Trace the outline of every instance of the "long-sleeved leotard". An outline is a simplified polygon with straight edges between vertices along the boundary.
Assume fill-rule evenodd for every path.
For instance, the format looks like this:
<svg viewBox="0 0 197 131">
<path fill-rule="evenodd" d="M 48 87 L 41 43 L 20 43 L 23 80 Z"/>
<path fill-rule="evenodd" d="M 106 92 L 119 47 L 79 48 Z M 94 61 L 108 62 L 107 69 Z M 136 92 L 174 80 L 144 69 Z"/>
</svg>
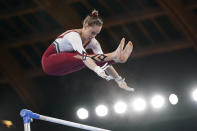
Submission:
<svg viewBox="0 0 197 131">
<path fill-rule="evenodd" d="M 86 54 L 86 49 L 93 49 L 91 50 L 95 53 L 93 54 L 103 54 L 103 52 L 99 43 L 95 38 L 91 39 L 85 46 L 84 48 L 82 42 L 82 41 L 80 36 L 78 32 L 74 30 L 69 30 L 71 31 L 68 31 L 59 36 L 58 37 L 47 49 L 43 55 L 42 58 L 42 67 L 45 73 L 52 75 L 62 76 L 79 70 L 85 67 L 85 66 L 82 60 L 75 57 L 77 55 L 84 55 L 85 52 Z M 96 64 L 101 66 L 102 65 L 106 63 L 104 62 L 96 62 Z M 109 62 L 109 64 L 111 63 L 113 62 Z"/>
</svg>

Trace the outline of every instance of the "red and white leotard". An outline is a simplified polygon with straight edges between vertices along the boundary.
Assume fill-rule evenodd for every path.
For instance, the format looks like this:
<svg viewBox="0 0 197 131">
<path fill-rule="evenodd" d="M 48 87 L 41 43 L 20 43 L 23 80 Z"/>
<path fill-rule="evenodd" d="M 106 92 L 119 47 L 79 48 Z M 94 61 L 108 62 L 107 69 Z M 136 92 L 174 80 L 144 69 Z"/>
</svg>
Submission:
<svg viewBox="0 0 197 131">
<path fill-rule="evenodd" d="M 75 56 L 79 54 L 83 54 L 83 52 L 86 52 L 86 49 L 93 49 L 91 50 L 95 53 L 93 54 L 103 54 L 103 52 L 100 45 L 98 41 L 94 38 L 84 47 L 83 48 L 82 40 L 79 33 L 77 31 L 73 30 L 69 31 L 68 31 L 59 36 L 58 37 L 47 49 L 44 53 L 42 57 L 42 67 L 44 72 L 51 75 L 61 76 L 64 75 L 77 71 L 85 67 L 85 66 L 82 60 L 74 57 Z M 103 62 L 96 62 L 97 65 L 101 65 L 106 64 Z"/>
<path fill-rule="evenodd" d="M 103 54 L 103 52 L 99 43 L 95 38 L 91 39 L 91 40 L 84 48 L 83 46 L 81 38 L 78 32 L 74 31 L 68 31 L 64 33 L 57 38 L 54 43 L 56 48 L 57 53 L 65 52 L 69 52 L 78 51 L 81 55 L 83 52 L 87 52 L 84 50 L 89 49 L 93 49 L 91 50 L 95 53 L 93 54 Z"/>
</svg>

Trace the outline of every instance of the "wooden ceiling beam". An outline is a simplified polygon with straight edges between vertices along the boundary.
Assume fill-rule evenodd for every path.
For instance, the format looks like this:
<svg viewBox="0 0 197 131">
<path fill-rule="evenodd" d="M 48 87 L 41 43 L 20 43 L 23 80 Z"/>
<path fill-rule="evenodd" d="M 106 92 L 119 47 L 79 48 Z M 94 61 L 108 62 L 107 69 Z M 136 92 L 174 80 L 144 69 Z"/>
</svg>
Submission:
<svg viewBox="0 0 197 131">
<path fill-rule="evenodd" d="M 17 16 L 21 16 L 27 14 L 32 14 L 40 10 L 40 8 L 38 7 L 34 7 L 36 8 L 29 8 L 22 10 L 17 10 L 13 12 L 8 12 L 0 15 L 0 19 L 9 19 L 11 17 Z"/>
<path fill-rule="evenodd" d="M 185 7 L 188 9 L 192 9 L 190 10 L 195 9 L 197 8 L 197 4 L 192 4 Z"/>
<path fill-rule="evenodd" d="M 16 61 L 10 54 L 8 51 L 4 50 L 1 48 L 0 54 L 0 58 L 3 62 L 0 63 L 1 68 L 4 74 L 6 75 L 7 81 L 10 85 L 16 92 L 27 107 L 32 108 L 30 109 L 38 110 L 40 109 L 41 101 L 39 101 L 37 100 L 41 98 L 41 96 L 39 93 L 38 89 L 34 87 L 33 83 L 26 78 L 29 78 L 25 75 L 22 75 L 22 70 L 19 66 Z M 7 57 L 4 57 L 5 56 Z"/>
<path fill-rule="evenodd" d="M 32 45 L 37 42 L 45 42 L 49 40 L 54 39 L 61 33 L 64 31 L 62 30 L 57 29 L 59 30 L 54 30 L 50 32 L 50 31 L 46 33 L 41 33 L 33 34 L 33 35 L 22 38 L 16 40 L 16 39 L 14 40 L 10 39 L 12 40 L 8 40 L 2 43 L 0 44 L 2 44 L 2 48 L 7 48 L 5 49 L 11 48 L 15 48 L 25 45 Z M 50 42 L 49 44 L 51 44 Z"/>
<path fill-rule="evenodd" d="M 143 48 L 139 50 L 134 53 L 133 53 L 131 57 L 134 58 L 138 58 L 146 56 L 150 56 L 152 55 L 164 53 L 172 51 L 180 50 L 186 48 L 190 48 L 192 47 L 192 43 L 180 41 L 176 41 L 178 42 L 171 42 L 165 43 L 161 45 L 157 46 L 150 46 L 146 48 Z"/>
<path fill-rule="evenodd" d="M 146 19 L 155 17 L 158 16 L 165 15 L 167 14 L 163 11 L 156 9 L 156 10 L 154 9 L 152 10 L 151 10 L 148 12 L 141 12 L 137 14 L 134 14 L 136 15 L 130 13 L 128 14 L 117 15 L 110 18 L 109 19 L 105 19 L 104 22 L 104 27 L 108 28 L 112 26 L 121 25 L 131 22 L 134 22 Z"/>
<path fill-rule="evenodd" d="M 1 84 L 8 83 L 8 80 L 5 78 L 1 78 L 0 81 Z"/>
<path fill-rule="evenodd" d="M 179 0 L 157 0 L 161 7 L 163 7 L 167 12 L 169 16 L 176 24 L 180 26 L 183 32 L 190 42 L 191 43 L 192 43 L 196 50 L 197 48 L 197 19 L 195 15 L 189 10 L 185 9 L 184 7 Z"/>
<path fill-rule="evenodd" d="M 77 13 L 67 1 L 48 0 L 34 0 L 39 6 L 49 13 L 52 17 L 56 19 L 56 20 L 61 26 L 65 28 L 69 28 L 81 25 L 81 20 L 78 15 Z"/>
</svg>

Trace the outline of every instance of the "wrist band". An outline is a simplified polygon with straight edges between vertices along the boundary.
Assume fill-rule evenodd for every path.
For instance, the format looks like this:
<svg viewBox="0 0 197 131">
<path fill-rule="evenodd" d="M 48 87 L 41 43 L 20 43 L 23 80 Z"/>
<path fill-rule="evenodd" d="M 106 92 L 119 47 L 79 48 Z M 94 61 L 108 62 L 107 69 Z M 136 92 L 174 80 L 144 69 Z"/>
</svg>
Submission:
<svg viewBox="0 0 197 131">
<path fill-rule="evenodd" d="M 97 65 L 94 69 L 94 72 L 98 74 L 102 73 L 104 71 L 98 66 Z"/>
<path fill-rule="evenodd" d="M 116 78 L 115 79 L 116 82 L 119 82 L 125 79 L 121 79 L 123 78 L 120 76 Z"/>
</svg>

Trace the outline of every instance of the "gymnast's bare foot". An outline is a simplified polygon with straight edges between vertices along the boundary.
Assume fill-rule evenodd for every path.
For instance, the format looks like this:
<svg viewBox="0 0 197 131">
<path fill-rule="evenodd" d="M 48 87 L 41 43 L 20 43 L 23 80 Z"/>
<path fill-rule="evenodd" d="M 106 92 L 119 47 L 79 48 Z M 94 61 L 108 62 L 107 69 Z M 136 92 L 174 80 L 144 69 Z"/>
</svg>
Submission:
<svg viewBox="0 0 197 131">
<path fill-rule="evenodd" d="M 129 57 L 132 52 L 133 49 L 133 45 L 131 41 L 128 42 L 125 48 L 124 49 L 125 39 L 126 38 L 122 38 L 122 39 L 117 49 L 113 52 L 115 57 L 114 56 L 114 61 L 118 63 L 125 63 Z"/>
</svg>

